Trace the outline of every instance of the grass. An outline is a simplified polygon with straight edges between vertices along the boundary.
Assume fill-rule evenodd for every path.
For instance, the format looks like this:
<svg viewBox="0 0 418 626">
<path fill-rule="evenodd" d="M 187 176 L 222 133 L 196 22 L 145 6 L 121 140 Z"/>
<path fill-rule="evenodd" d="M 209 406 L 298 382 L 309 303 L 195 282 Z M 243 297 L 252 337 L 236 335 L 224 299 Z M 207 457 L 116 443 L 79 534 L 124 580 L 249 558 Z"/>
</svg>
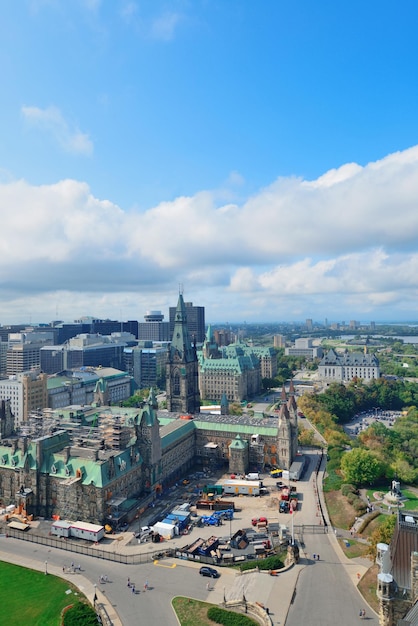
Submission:
<svg viewBox="0 0 418 626">
<path fill-rule="evenodd" d="M 172 599 L 172 604 L 179 622 L 181 626 L 213 626 L 214 622 L 208 618 L 207 613 L 209 608 L 213 606 L 212 604 L 185 597 L 178 596 Z M 240 615 L 234 613 L 238 620 Z M 253 621 L 254 626 L 257 626 L 257 622 Z"/>
<path fill-rule="evenodd" d="M 58 626 L 61 622 L 60 615 L 63 608 L 80 601 L 80 594 L 73 586 L 57 577 L 4 562 L 0 562 L 1 611 L 3 616 L 7 616 L 7 626 L 20 626 L 25 623 L 34 626 Z M 64 593 L 69 589 L 74 593 L 68 594 Z"/>
<path fill-rule="evenodd" d="M 213 622 L 207 617 L 207 611 L 211 604 L 184 597 L 175 597 L 172 601 L 172 605 L 174 609 L 181 626 L 195 626 L 198 624 L 202 626 L 213 626 Z"/>
<path fill-rule="evenodd" d="M 358 514 L 354 508 L 350 504 L 346 498 L 342 495 L 340 491 L 332 491 L 324 493 L 325 499 L 331 522 L 334 527 L 349 530 L 351 527 L 355 518 Z"/>
<path fill-rule="evenodd" d="M 360 592 L 369 605 L 379 614 L 379 604 L 378 599 L 376 595 L 377 581 L 378 566 L 373 564 L 361 579 L 358 584 L 358 588 Z"/>
<path fill-rule="evenodd" d="M 355 558 L 360 557 L 362 558 L 367 557 L 367 554 L 369 546 L 366 544 L 359 542 L 351 538 L 347 540 L 350 545 L 347 547 L 343 539 L 339 539 L 339 543 L 343 551 L 348 558 Z"/>
</svg>

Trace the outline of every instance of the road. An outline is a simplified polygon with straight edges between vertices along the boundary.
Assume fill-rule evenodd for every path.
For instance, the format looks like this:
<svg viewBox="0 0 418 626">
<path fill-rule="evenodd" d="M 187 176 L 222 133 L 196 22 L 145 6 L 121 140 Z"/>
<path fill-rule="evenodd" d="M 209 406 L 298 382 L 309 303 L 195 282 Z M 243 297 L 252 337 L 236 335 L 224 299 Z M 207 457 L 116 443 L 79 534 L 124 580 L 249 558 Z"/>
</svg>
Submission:
<svg viewBox="0 0 418 626">
<path fill-rule="evenodd" d="M 168 567 L 164 561 L 157 565 L 151 563 L 132 566 L 105 561 L 84 556 L 65 553 L 57 549 L 8 538 L 0 538 L 0 552 L 9 555 L 10 562 L 19 562 L 22 558 L 28 565 L 32 561 L 32 565 L 44 572 L 45 560 L 48 564 L 48 572 L 61 575 L 63 566 L 69 568 L 73 558 L 76 565 L 81 565 L 82 574 L 71 574 L 68 579 L 80 586 L 80 590 L 91 598 L 91 583 L 97 585 L 97 591 L 105 594 L 119 616 L 123 626 L 132 626 L 138 624 L 138 612 L 141 612 L 141 624 L 163 624 L 167 626 L 179 626 L 171 605 L 172 598 L 177 595 L 185 595 L 204 600 L 209 596 L 206 587 L 208 579 L 199 575 L 198 567 L 184 566 L 181 561 L 176 562 L 174 567 Z M 230 577 L 222 575 L 220 579 L 211 581 L 212 586 L 222 585 L 222 581 Z M 133 594 L 127 583 L 128 576 L 135 585 L 138 593 Z M 99 583 L 100 575 L 108 577 L 108 583 Z M 150 589 L 144 593 L 143 587 L 146 580 Z"/>
</svg>

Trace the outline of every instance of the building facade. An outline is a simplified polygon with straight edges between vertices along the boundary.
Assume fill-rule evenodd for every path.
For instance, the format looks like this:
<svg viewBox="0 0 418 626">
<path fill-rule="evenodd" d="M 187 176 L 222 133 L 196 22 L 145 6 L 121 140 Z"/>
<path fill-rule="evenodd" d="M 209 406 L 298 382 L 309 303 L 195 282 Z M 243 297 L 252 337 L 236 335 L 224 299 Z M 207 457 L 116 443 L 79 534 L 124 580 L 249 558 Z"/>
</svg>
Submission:
<svg viewBox="0 0 418 626">
<path fill-rule="evenodd" d="M 199 413 L 200 409 L 199 377 L 198 362 L 196 352 L 196 345 L 191 342 L 187 320 L 189 311 L 185 305 L 182 294 L 179 294 L 174 323 L 173 337 L 167 354 L 166 379 L 167 407 L 169 412 Z"/>
<path fill-rule="evenodd" d="M 348 352 L 347 349 L 343 354 L 339 354 L 331 348 L 321 360 L 318 367 L 318 374 L 320 379 L 326 382 L 346 382 L 356 378 L 361 379 L 365 382 L 380 378 L 380 371 L 379 362 L 376 356 L 367 352 L 367 347 L 363 353 Z"/>
<path fill-rule="evenodd" d="M 197 352 L 199 364 L 199 389 L 202 400 L 210 400 L 214 402 L 219 402 L 225 392 L 228 402 L 239 402 L 250 398 L 261 390 L 262 373 L 262 365 L 267 373 L 277 372 L 277 360 L 273 350 L 252 347 L 240 341 L 236 343 L 220 347 L 215 342 L 212 331 L 209 325 L 203 347 Z"/>
<path fill-rule="evenodd" d="M 408 511 L 398 510 L 395 530 L 390 545 L 383 543 L 377 544 L 377 555 L 376 562 L 379 568 L 377 579 L 377 594 L 379 601 L 379 626 L 389 626 L 412 625 L 418 623 L 418 515 L 416 511 Z"/>
<path fill-rule="evenodd" d="M 312 360 L 316 358 L 323 358 L 323 349 L 319 346 L 313 346 L 313 340 L 309 338 L 297 338 L 293 347 L 285 347 L 285 355 L 290 356 L 301 356 L 307 359 Z"/>
</svg>

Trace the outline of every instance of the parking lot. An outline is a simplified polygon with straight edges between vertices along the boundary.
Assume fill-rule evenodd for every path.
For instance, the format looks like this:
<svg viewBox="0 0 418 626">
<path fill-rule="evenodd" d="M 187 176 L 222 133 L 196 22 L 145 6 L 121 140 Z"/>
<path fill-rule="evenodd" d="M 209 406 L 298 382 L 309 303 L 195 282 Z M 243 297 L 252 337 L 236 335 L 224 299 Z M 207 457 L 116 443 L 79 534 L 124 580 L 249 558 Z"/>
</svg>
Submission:
<svg viewBox="0 0 418 626">
<path fill-rule="evenodd" d="M 344 425 L 344 430 L 352 437 L 356 436 L 375 422 L 380 422 L 390 429 L 394 425 L 397 419 L 402 415 L 402 411 L 383 411 L 377 408 L 370 411 L 365 411 L 355 415 L 350 422 Z"/>
</svg>

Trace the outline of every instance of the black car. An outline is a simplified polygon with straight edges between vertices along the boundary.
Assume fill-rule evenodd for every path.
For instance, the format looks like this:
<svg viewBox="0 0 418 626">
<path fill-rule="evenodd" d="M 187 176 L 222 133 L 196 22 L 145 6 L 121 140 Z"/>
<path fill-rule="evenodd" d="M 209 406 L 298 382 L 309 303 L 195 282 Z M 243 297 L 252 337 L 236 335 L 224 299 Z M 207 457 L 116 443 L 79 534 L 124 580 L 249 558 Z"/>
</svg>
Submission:
<svg viewBox="0 0 418 626">
<path fill-rule="evenodd" d="M 215 569 L 207 566 L 202 566 L 199 571 L 200 575 L 208 577 L 217 578 L 221 577 L 220 576 L 219 572 Z"/>
</svg>

